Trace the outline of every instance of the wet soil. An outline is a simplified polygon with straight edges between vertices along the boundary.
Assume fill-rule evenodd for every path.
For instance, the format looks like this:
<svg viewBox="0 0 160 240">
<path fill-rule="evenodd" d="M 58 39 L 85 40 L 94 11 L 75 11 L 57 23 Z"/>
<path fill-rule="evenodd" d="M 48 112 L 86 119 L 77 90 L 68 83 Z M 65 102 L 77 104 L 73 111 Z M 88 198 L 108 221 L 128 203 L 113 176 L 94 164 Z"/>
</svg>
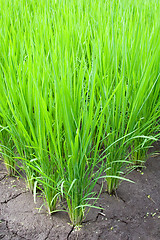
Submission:
<svg viewBox="0 0 160 240">
<path fill-rule="evenodd" d="M 48 216 L 43 206 L 40 212 L 38 211 L 42 204 L 42 199 L 38 197 L 36 205 L 34 202 L 32 194 L 27 190 L 23 180 L 7 176 L 4 165 L 0 161 L 0 239 L 7 240 L 19 240 L 23 239 L 30 240 L 68 240 L 124 240 L 160 240 L 160 155 L 149 157 L 146 163 L 146 168 L 140 171 L 135 170 L 127 177 L 136 183 L 122 182 L 117 191 L 117 196 L 109 196 L 106 192 L 102 192 L 99 201 L 97 202 L 97 206 L 101 206 L 105 210 L 91 209 L 81 228 L 79 229 L 73 229 L 69 223 L 69 219 L 66 213 L 60 212 L 57 213 L 52 216 Z M 155 150 L 157 150 L 155 145 Z"/>
</svg>

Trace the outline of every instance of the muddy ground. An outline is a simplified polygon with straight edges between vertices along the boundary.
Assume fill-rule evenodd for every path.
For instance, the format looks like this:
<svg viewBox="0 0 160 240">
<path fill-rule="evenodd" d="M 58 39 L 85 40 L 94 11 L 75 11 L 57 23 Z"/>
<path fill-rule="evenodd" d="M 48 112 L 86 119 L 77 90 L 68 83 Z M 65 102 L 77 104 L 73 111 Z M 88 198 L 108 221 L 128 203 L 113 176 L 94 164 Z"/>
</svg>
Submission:
<svg viewBox="0 0 160 240">
<path fill-rule="evenodd" d="M 160 240 L 160 156 L 149 157 L 146 164 L 146 168 L 141 171 L 133 171 L 128 177 L 137 183 L 134 184 L 126 182 L 121 184 L 117 192 L 117 196 L 110 196 L 105 192 L 102 193 L 97 205 L 103 207 L 103 211 L 92 209 L 85 220 L 81 229 L 79 230 L 73 229 L 69 222 L 67 214 L 60 212 L 51 217 L 47 215 L 44 209 L 39 212 L 39 208 L 42 203 L 42 199 L 38 199 L 36 205 L 34 203 L 32 194 L 27 190 L 23 180 L 7 176 L 5 168 L 1 161 L 0 166 L 0 239 L 7 240 L 19 240 L 23 239 L 30 240 L 68 240 L 66 239 L 73 240 L 127 240 Z"/>
</svg>

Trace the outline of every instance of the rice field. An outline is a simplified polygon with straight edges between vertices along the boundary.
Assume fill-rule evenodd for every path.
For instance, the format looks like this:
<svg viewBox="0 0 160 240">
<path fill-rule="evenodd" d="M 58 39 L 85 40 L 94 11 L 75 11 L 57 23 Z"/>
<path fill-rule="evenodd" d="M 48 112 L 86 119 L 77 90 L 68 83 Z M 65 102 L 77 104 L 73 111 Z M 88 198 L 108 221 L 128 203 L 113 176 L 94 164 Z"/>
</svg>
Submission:
<svg viewBox="0 0 160 240">
<path fill-rule="evenodd" d="M 60 1 L 46 0 L 32 1 L 20 0 L 0 0 L 0 7 L 0 145 L 0 150 L 9 175 L 25 174 L 26 184 L 33 194 L 34 202 L 39 191 L 43 195 L 44 203 L 49 214 L 53 214 L 57 211 L 67 211 L 73 226 L 80 225 L 90 209 L 96 207 L 96 202 L 101 192 L 95 192 L 95 186 L 99 180 L 109 194 L 115 193 L 119 185 L 123 180 L 132 181 L 127 178 L 127 174 L 136 168 L 144 166 L 148 150 L 155 141 L 159 141 L 160 129 L 160 20 L 160 1 L 136 0 L 131 1 L 121 0 L 93 0 L 64 0 Z"/>
</svg>

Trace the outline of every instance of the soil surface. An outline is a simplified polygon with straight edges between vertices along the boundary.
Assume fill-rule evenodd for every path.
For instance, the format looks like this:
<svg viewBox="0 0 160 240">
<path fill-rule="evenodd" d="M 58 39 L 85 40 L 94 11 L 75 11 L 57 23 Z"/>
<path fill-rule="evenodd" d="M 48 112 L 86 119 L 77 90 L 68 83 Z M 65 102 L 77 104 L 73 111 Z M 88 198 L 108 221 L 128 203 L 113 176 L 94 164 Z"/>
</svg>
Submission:
<svg viewBox="0 0 160 240">
<path fill-rule="evenodd" d="M 136 183 L 122 182 L 117 191 L 117 196 L 109 196 L 106 192 L 102 192 L 100 199 L 97 204 L 97 206 L 101 206 L 105 210 L 91 209 L 80 230 L 71 228 L 73 227 L 69 223 L 69 219 L 66 213 L 60 212 L 57 213 L 53 216 L 48 216 L 43 206 L 40 212 L 39 211 L 43 201 L 39 197 L 35 205 L 32 194 L 26 189 L 25 182 L 21 179 L 10 177 L 7 176 L 4 165 L 0 161 L 0 239 L 7 240 L 19 240 L 23 239 L 30 240 L 68 240 L 121 240 L 160 240 L 160 181 L 160 156 L 156 155 L 149 158 L 146 163 L 146 168 L 140 171 L 135 170 L 127 177 Z M 159 147 L 155 145 L 154 150 L 160 149 Z"/>
</svg>

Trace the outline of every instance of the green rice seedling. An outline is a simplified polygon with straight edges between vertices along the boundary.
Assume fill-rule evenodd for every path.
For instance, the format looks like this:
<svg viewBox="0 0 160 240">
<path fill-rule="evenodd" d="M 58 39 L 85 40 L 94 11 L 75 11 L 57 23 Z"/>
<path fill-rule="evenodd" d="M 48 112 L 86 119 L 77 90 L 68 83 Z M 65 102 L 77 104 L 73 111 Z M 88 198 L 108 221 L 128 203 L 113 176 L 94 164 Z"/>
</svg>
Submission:
<svg viewBox="0 0 160 240">
<path fill-rule="evenodd" d="M 15 170 L 16 165 L 15 161 L 13 157 L 14 157 L 13 152 L 15 151 L 14 148 L 14 143 L 7 131 L 7 127 L 4 127 L 0 126 L 0 153 L 2 154 L 3 158 L 7 171 L 9 175 L 10 176 L 14 176 L 16 172 L 16 168 Z"/>
</svg>

